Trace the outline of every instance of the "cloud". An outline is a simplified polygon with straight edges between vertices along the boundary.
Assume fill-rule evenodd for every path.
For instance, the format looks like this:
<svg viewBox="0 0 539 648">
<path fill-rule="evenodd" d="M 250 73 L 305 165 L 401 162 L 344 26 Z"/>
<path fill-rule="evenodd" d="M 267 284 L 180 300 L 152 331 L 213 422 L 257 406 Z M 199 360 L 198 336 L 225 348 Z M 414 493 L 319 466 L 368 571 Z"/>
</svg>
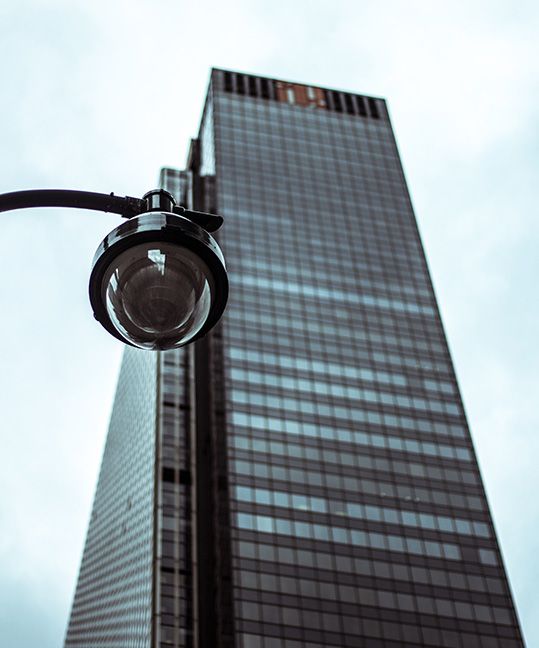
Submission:
<svg viewBox="0 0 539 648">
<path fill-rule="evenodd" d="M 2 630 L 2 642 L 4 646 L 58 646 L 63 638 L 64 630 L 62 620 L 46 592 L 41 592 L 39 596 L 30 590 L 27 583 L 3 578 L 0 590 L 0 626 Z"/>
</svg>

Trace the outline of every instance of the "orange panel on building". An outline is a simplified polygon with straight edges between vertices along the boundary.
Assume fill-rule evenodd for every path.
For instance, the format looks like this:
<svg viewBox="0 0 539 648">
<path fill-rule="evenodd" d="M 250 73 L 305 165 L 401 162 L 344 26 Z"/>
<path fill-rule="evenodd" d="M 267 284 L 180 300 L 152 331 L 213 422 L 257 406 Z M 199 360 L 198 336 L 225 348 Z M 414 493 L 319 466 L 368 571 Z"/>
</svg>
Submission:
<svg viewBox="0 0 539 648">
<path fill-rule="evenodd" d="M 297 84 L 277 82 L 276 87 L 277 100 L 286 103 L 294 104 L 302 106 L 313 106 L 325 108 L 326 104 L 323 89 Z"/>
</svg>

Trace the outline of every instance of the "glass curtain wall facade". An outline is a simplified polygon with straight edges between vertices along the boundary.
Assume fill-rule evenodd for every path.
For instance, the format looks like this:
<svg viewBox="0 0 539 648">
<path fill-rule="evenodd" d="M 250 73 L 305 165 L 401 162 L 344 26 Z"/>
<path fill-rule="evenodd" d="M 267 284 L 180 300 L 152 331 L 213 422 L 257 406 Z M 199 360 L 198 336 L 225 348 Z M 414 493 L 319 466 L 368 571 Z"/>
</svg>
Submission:
<svg viewBox="0 0 539 648">
<path fill-rule="evenodd" d="M 114 648 L 151 648 L 155 518 L 154 514 L 156 445 L 155 436 L 158 406 L 158 356 L 130 348 L 124 354 L 113 409 L 72 608 L 65 641 L 65 648 L 100 646 Z"/>
<path fill-rule="evenodd" d="M 198 138 L 192 142 L 186 171 L 163 169 L 160 183 L 188 207 L 220 213 L 226 220 L 219 236 L 230 272 L 230 300 L 221 324 L 193 347 L 157 355 L 144 400 L 113 417 L 93 510 L 108 492 L 110 513 L 98 533 L 92 518 L 65 646 L 109 646 L 279 648 L 365 647 L 370 648 L 519 648 L 524 645 L 494 530 L 415 219 L 384 100 L 213 69 Z M 129 579 L 118 558 L 118 572 L 103 581 L 101 565 L 107 534 L 115 532 L 125 492 L 138 489 L 137 473 L 144 476 L 144 567 L 146 616 L 137 616 L 131 596 L 141 584 Z M 115 412 L 127 393 L 144 385 L 133 370 L 122 370 Z M 125 362 L 146 367 L 151 354 L 128 351 Z M 144 453 L 131 439 L 145 420 Z M 107 476 L 113 466 L 125 468 L 125 478 Z M 130 461 L 139 461 L 137 472 L 127 468 Z M 113 640 L 106 623 L 118 629 Z"/>
<path fill-rule="evenodd" d="M 236 645 L 245 648 L 324 648 L 328 646 L 400 647 L 409 646 L 516 648 L 523 645 L 437 305 L 385 102 L 379 99 L 214 70 L 201 130 L 201 175 L 215 174 L 215 208 L 225 219 L 221 240 L 231 276 L 230 300 L 223 324 L 224 392 L 231 519 L 234 609 Z"/>
</svg>

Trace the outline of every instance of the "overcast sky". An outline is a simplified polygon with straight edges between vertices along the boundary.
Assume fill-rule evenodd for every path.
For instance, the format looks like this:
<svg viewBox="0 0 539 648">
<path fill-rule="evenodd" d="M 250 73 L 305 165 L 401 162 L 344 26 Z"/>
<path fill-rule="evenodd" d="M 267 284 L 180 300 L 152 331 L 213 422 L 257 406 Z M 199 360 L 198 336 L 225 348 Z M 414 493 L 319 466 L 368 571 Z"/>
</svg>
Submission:
<svg viewBox="0 0 539 648">
<path fill-rule="evenodd" d="M 539 4 L 518 0 L 476 2 L 300 0 L 215 2 L 172 0 L 9 0 L 0 4 L 0 192 L 34 188 L 70 188 L 139 196 L 156 185 L 160 166 L 183 166 L 189 137 L 195 136 L 211 65 L 387 97 L 494 517 L 529 648 L 539 645 L 538 474 L 539 438 L 538 263 Z M 0 238 L 0 360 L 0 645 L 21 648 L 56 648 L 62 643 L 74 589 L 123 347 L 94 322 L 87 299 L 87 280 L 95 247 L 119 219 L 107 214 L 48 209 L 1 214 Z"/>
</svg>

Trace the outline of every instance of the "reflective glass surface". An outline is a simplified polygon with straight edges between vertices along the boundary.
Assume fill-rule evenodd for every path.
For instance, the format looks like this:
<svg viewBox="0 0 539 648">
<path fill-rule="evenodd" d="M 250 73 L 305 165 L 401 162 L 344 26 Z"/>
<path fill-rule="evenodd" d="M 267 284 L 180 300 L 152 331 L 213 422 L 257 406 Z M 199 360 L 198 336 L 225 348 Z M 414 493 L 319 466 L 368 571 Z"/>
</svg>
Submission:
<svg viewBox="0 0 539 648">
<path fill-rule="evenodd" d="M 140 348 L 163 349 L 184 345 L 199 332 L 209 315 L 212 297 L 210 284 L 211 276 L 208 267 L 196 254 L 178 245 L 147 243 L 133 246 L 116 257 L 105 274 L 104 283 L 107 310 L 112 323 L 124 338 Z"/>
<path fill-rule="evenodd" d="M 151 640 L 154 514 L 153 515 L 154 492 L 155 424 L 157 413 L 157 356 L 134 348 L 126 348 L 123 359 L 106 443 L 65 641 L 66 648 L 87 647 L 117 648 L 124 645 L 133 648 L 151 648 Z"/>
<path fill-rule="evenodd" d="M 448 348 L 385 103 L 377 99 L 269 80 L 266 98 L 260 78 L 218 71 L 213 73 L 211 105 L 214 128 L 206 149 L 215 152 L 216 206 L 225 219 L 221 237 L 231 280 L 230 299 L 222 331 L 233 562 L 236 646 L 248 648 L 354 646 L 374 648 L 423 646 L 516 648 L 523 645 L 496 540 Z"/>
</svg>

